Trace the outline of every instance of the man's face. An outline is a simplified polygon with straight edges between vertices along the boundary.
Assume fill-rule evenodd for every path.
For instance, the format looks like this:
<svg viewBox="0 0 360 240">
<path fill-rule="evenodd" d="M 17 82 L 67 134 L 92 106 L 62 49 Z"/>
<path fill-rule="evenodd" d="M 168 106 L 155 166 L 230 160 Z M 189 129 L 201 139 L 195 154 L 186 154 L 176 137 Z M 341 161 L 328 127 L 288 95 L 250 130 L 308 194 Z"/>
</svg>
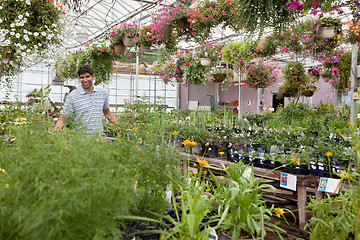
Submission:
<svg viewBox="0 0 360 240">
<path fill-rule="evenodd" d="M 93 85 L 93 80 L 95 76 L 95 74 L 91 75 L 89 74 L 91 73 L 85 73 L 80 75 L 80 79 L 82 87 L 86 90 L 87 89 L 91 89 Z"/>
</svg>

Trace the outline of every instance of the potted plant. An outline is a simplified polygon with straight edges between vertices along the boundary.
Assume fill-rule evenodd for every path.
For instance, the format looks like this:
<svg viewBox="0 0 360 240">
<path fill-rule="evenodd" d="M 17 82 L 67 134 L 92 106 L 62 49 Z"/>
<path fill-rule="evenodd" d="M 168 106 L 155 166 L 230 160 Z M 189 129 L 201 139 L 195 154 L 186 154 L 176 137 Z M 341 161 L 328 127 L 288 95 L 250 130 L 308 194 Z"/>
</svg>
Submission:
<svg viewBox="0 0 360 240">
<path fill-rule="evenodd" d="M 226 173 L 225 178 L 229 179 L 229 183 L 224 183 L 225 181 L 219 181 L 213 176 L 212 178 L 215 183 L 215 187 L 214 196 L 218 205 L 218 214 L 220 219 L 218 226 L 224 239 L 263 239 L 266 233 L 265 226 L 269 226 L 275 231 L 281 231 L 281 229 L 268 221 L 270 219 L 272 208 L 267 208 L 264 200 L 261 200 L 263 188 L 264 189 L 275 191 L 275 189 L 272 185 L 262 184 L 256 180 L 249 166 L 238 163 L 224 170 Z"/>
<path fill-rule="evenodd" d="M 360 21 L 350 21 L 349 25 L 348 30 L 347 38 L 349 42 L 353 44 L 355 43 L 359 43 L 360 41 L 360 25 L 359 23 Z"/>
<path fill-rule="evenodd" d="M 266 88 L 277 80 L 277 76 L 274 72 L 274 67 L 271 66 L 262 62 L 257 62 L 259 63 L 254 63 L 250 65 L 247 69 L 246 74 L 246 84 L 250 87 L 254 89 L 262 88 Z"/>
<path fill-rule="evenodd" d="M 216 64 L 218 61 L 220 57 L 221 47 L 219 46 L 215 46 L 208 43 L 203 44 L 198 51 L 197 57 L 199 58 L 202 66 L 209 66 L 212 64 Z"/>
<path fill-rule="evenodd" d="M 314 93 L 315 93 L 317 89 L 315 85 L 311 84 L 306 84 L 308 85 L 303 86 L 301 92 L 299 93 L 303 96 L 308 97 L 312 97 Z"/>
<path fill-rule="evenodd" d="M 138 36 L 139 32 L 138 26 L 134 24 L 129 24 L 123 23 L 123 24 L 116 26 L 109 35 L 110 40 L 113 45 L 115 49 L 116 53 L 125 53 L 127 45 L 128 46 L 132 46 L 134 42 L 134 39 Z"/>
<path fill-rule="evenodd" d="M 309 19 L 304 20 L 294 27 L 295 32 L 296 32 L 299 37 L 301 42 L 304 44 L 308 44 L 313 42 L 316 36 L 318 23 L 315 19 L 307 18 Z"/>
<path fill-rule="evenodd" d="M 212 82 L 218 83 L 225 82 L 229 82 L 233 80 L 233 70 L 226 66 L 218 65 L 216 66 L 211 68 L 207 75 Z"/>
<path fill-rule="evenodd" d="M 0 77 L 10 78 L 22 70 L 22 67 L 28 67 L 28 62 L 34 61 L 30 57 L 40 56 L 44 57 L 50 52 L 49 49 L 61 43 L 60 39 L 61 29 L 63 25 L 61 22 L 63 11 L 52 1 L 40 0 L 36 2 L 30 1 L 1 1 L 0 4 L 0 63 Z M 26 56 L 27 60 L 23 60 Z"/>
<path fill-rule="evenodd" d="M 342 27 L 341 20 L 338 18 L 337 18 L 329 16 L 327 17 L 323 17 L 320 19 L 321 27 L 321 34 L 322 38 L 326 39 L 330 39 L 334 38 L 337 32 L 341 32 L 341 25 Z"/>
<path fill-rule="evenodd" d="M 78 77 L 77 72 L 78 68 L 82 65 L 85 55 L 86 54 L 82 51 L 76 51 L 78 52 L 68 54 L 63 57 L 58 57 L 58 58 L 55 63 L 54 67 L 55 73 L 56 71 L 57 76 L 64 80 L 73 79 L 77 79 Z"/>
<path fill-rule="evenodd" d="M 307 84 L 309 81 L 309 76 L 305 73 L 305 69 L 302 63 L 301 63 L 297 61 L 296 62 L 292 62 L 288 63 L 282 71 L 283 71 L 283 76 L 284 80 L 285 80 L 281 86 L 279 86 L 279 95 L 283 96 L 284 97 L 299 97 L 300 89 L 301 91 L 301 86 Z"/>
</svg>

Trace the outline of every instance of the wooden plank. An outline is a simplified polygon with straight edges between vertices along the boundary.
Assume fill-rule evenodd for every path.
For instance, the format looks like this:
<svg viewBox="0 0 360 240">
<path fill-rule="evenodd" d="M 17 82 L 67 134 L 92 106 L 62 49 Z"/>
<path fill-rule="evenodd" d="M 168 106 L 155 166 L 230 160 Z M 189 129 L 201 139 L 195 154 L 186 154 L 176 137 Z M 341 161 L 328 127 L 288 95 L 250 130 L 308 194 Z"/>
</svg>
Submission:
<svg viewBox="0 0 360 240">
<path fill-rule="evenodd" d="M 299 227 L 303 229 L 305 228 L 306 222 L 306 211 L 305 213 L 306 208 L 307 194 L 306 187 L 302 184 L 298 184 L 297 186 L 298 204 L 299 223 Z"/>
</svg>

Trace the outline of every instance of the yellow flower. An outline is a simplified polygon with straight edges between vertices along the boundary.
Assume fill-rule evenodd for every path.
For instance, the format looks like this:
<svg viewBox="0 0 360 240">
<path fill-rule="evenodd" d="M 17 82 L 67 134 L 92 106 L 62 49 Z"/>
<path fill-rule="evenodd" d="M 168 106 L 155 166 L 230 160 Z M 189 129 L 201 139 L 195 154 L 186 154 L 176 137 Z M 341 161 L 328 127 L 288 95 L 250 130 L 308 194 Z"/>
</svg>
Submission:
<svg viewBox="0 0 360 240">
<path fill-rule="evenodd" d="M 227 167 L 224 169 L 228 170 L 229 168 L 229 166 L 225 166 Z"/>
<path fill-rule="evenodd" d="M 209 146 L 209 143 L 205 143 L 205 146 Z"/>
<path fill-rule="evenodd" d="M 220 155 L 223 155 L 225 153 L 223 152 L 219 152 Z"/>
<path fill-rule="evenodd" d="M 71 149 L 69 147 L 65 147 L 64 149 L 70 151 Z"/>
<path fill-rule="evenodd" d="M 0 171 L 6 174 L 7 175 L 8 175 L 5 169 L 0 168 Z"/>
<path fill-rule="evenodd" d="M 338 175 L 340 175 L 346 178 L 353 178 L 345 171 L 340 171 L 342 172 Z"/>
<path fill-rule="evenodd" d="M 15 118 L 18 120 L 22 120 L 24 118 L 21 116 L 17 117 L 19 118 Z"/>
<path fill-rule="evenodd" d="M 101 141 L 99 140 L 101 139 L 96 139 L 97 142 Z"/>
<path fill-rule="evenodd" d="M 174 131 L 173 130 L 172 135 L 176 135 L 180 132 L 177 131 Z"/>
<path fill-rule="evenodd" d="M 222 175 L 220 178 L 220 180 L 221 182 L 224 178 Z"/>
<path fill-rule="evenodd" d="M 9 188 L 9 184 L 5 184 L 5 188 Z"/>
<path fill-rule="evenodd" d="M 202 160 L 197 159 L 197 161 L 200 165 L 208 167 L 211 165 L 205 160 L 202 161 Z"/>
<path fill-rule="evenodd" d="M 199 173 L 197 172 L 193 172 L 193 174 L 197 175 Z"/>
<path fill-rule="evenodd" d="M 187 139 L 183 141 L 182 144 L 186 146 L 191 146 L 198 145 L 196 144 L 198 143 L 194 142 L 191 141 Z"/>
<path fill-rule="evenodd" d="M 333 154 L 332 153 L 328 151 L 328 152 L 325 153 L 326 158 L 327 157 L 331 157 Z"/>
<path fill-rule="evenodd" d="M 349 121 L 346 123 L 350 126 L 353 124 L 351 123 L 353 122 Z"/>
<path fill-rule="evenodd" d="M 280 216 L 283 216 L 284 212 L 285 211 L 281 208 L 275 208 L 274 211 L 275 209 L 275 213 L 278 218 L 280 218 Z"/>
</svg>

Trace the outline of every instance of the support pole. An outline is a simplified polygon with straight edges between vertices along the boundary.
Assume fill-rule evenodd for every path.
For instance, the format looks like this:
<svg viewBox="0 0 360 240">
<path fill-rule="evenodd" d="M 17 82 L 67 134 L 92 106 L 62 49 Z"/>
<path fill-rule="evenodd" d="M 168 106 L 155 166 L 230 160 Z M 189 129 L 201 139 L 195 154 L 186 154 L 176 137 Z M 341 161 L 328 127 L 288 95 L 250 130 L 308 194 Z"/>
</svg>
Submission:
<svg viewBox="0 0 360 240">
<path fill-rule="evenodd" d="M 357 87 L 357 76 L 358 78 L 357 67 L 358 49 L 358 43 L 354 43 L 353 45 L 352 43 L 352 50 L 351 69 L 350 79 L 351 83 L 351 90 L 350 109 L 350 121 L 354 123 L 355 121 L 356 111 L 357 105 L 355 100 L 353 100 L 354 87 Z"/>
<path fill-rule="evenodd" d="M 138 95 L 138 89 L 139 73 L 139 55 L 137 51 L 137 48 L 136 51 L 136 73 L 135 86 L 136 90 L 135 91 L 135 99 L 137 99 Z"/>
<path fill-rule="evenodd" d="M 236 74 L 236 77 L 238 81 L 238 88 L 239 86 L 238 92 L 239 96 L 238 94 L 238 117 L 239 121 L 241 121 L 243 117 L 242 108 L 242 90 L 243 90 L 241 85 L 242 81 L 241 75 L 239 70 Z"/>
<path fill-rule="evenodd" d="M 256 108 L 257 106 L 256 113 L 259 114 L 260 102 L 260 93 L 261 89 L 259 88 L 257 88 L 257 101 Z"/>
</svg>

